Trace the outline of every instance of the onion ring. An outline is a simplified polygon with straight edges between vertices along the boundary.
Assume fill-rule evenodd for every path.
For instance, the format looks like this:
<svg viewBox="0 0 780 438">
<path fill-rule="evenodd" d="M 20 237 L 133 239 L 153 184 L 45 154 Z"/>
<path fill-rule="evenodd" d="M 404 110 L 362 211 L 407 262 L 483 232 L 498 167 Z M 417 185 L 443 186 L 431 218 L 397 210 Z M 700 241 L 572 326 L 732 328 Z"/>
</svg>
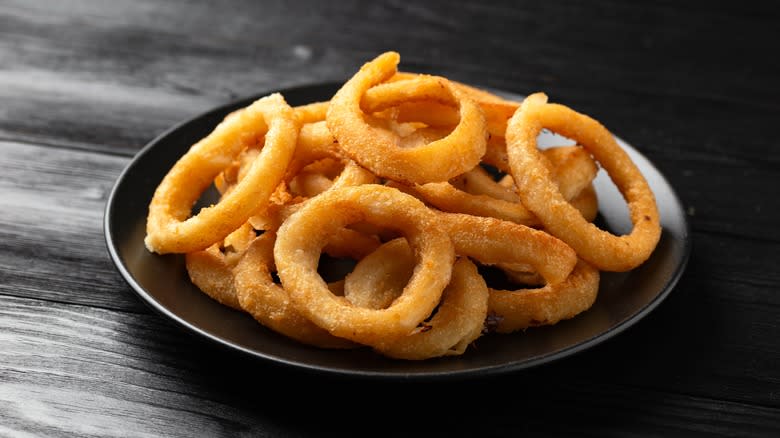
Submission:
<svg viewBox="0 0 780 438">
<path fill-rule="evenodd" d="M 529 226 L 541 226 L 539 219 L 521 203 L 520 197 L 512 190 L 508 190 L 492 180 L 481 168 L 475 168 L 461 176 L 482 185 L 477 193 L 461 190 L 449 182 L 431 183 L 410 187 L 410 191 L 417 194 L 428 203 L 442 210 L 455 213 L 463 213 L 486 217 L 493 217 Z M 552 176 L 567 200 L 574 198 L 586 187 L 590 185 L 598 170 L 592 159 L 582 148 L 575 146 L 566 146 L 543 151 L 542 160 L 549 158 L 546 162 L 547 166 L 553 169 Z M 500 198 L 482 193 L 490 192 L 500 192 Z M 489 180 L 492 184 L 492 188 L 486 188 Z"/>
<path fill-rule="evenodd" d="M 290 182 L 289 187 L 292 192 L 308 198 L 315 196 L 331 188 L 333 181 L 325 175 L 321 173 L 307 171 L 297 174 Z"/>
<path fill-rule="evenodd" d="M 359 307 L 374 309 L 383 309 L 388 307 L 403 291 L 404 286 L 408 283 L 416 264 L 414 257 L 408 244 L 404 238 L 396 238 L 384 244 L 360 260 L 345 278 L 344 295 L 351 303 Z"/>
<path fill-rule="evenodd" d="M 529 265 L 525 263 L 497 263 L 495 266 L 503 271 L 512 282 L 520 284 L 540 286 L 545 284 L 544 279 Z M 578 209 L 585 219 L 590 222 L 594 220 L 598 212 L 598 199 L 594 188 L 591 184 L 572 200 L 571 204 Z"/>
<path fill-rule="evenodd" d="M 329 100 L 292 107 L 276 92 L 228 114 L 208 135 L 193 145 L 171 168 L 156 189 L 148 210 L 145 245 L 153 254 L 182 253 L 191 283 L 220 304 L 249 313 L 261 324 L 287 338 L 322 348 L 352 348 L 364 346 L 392 359 L 419 360 L 464 353 L 484 332 L 510 333 L 571 318 L 592 307 L 599 291 L 600 271 L 628 271 L 644 263 L 660 241 L 661 225 L 655 198 L 642 174 L 608 130 L 597 121 L 562 105 L 549 104 L 544 93 L 533 94 L 519 102 L 443 77 L 397 71 L 400 55 L 390 50 L 365 63 Z M 593 181 L 601 165 L 626 201 L 633 229 L 624 235 L 616 235 L 593 224 L 599 210 Z M 488 287 L 474 263 L 497 267 L 515 285 L 504 291 Z M 353 272 L 327 284 L 318 272 L 334 273 L 325 254 L 357 261 Z M 575 146 L 540 149 L 536 139 L 544 128 L 575 141 Z M 219 201 L 198 211 L 193 208 L 211 183 L 220 193 Z"/>
<path fill-rule="evenodd" d="M 499 219 L 452 213 L 438 213 L 439 218 L 438 226 L 445 230 L 452 240 L 457 254 L 468 256 L 484 264 L 491 265 L 499 263 L 523 263 L 529 265 L 544 278 L 547 283 L 557 283 L 563 281 L 573 269 L 577 261 L 577 255 L 574 250 L 562 241 L 543 231 Z"/>
<path fill-rule="evenodd" d="M 258 100 L 244 109 L 234 113 L 217 126 L 213 132 L 190 148 L 168 172 L 156 190 L 149 206 L 145 244 L 150 251 L 158 253 L 185 253 L 203 249 L 224 238 L 265 205 L 281 180 L 294 152 L 299 126 L 292 110 L 280 94 L 274 94 Z M 245 178 L 225 197 L 216 205 L 202 209 L 197 215 L 190 217 L 192 205 L 218 174 L 230 164 L 248 142 L 255 141 L 265 133 L 265 144 Z"/>
<path fill-rule="evenodd" d="M 508 121 L 519 106 L 518 102 L 508 100 L 487 91 L 457 81 L 449 80 L 452 85 L 477 103 L 485 116 L 486 128 L 487 132 L 493 136 L 504 137 Z M 442 99 L 435 99 L 427 101 L 420 100 L 398 103 L 394 113 L 395 118 L 400 122 L 413 121 L 419 121 L 433 127 L 453 127 L 458 123 L 459 119 L 458 111 Z M 393 87 L 406 87 L 409 80 L 418 79 L 427 75 L 404 72 L 398 72 L 385 83 L 369 89 L 363 99 L 362 104 L 364 108 L 374 108 L 373 101 L 386 100 L 397 93 L 390 91 Z M 386 96 L 379 96 L 382 92 Z"/>
<path fill-rule="evenodd" d="M 215 244 L 204 250 L 185 254 L 185 265 L 191 281 L 194 285 L 213 299 L 222 304 L 238 310 L 242 310 L 237 298 L 233 278 L 233 268 L 237 265 L 255 234 L 250 224 L 246 223 L 226 237 L 223 246 L 231 251 L 221 252 L 220 245 Z"/>
<path fill-rule="evenodd" d="M 570 201 L 571 205 L 578 210 L 584 219 L 589 222 L 593 222 L 598 214 L 598 199 L 596 191 L 592 184 L 583 189 L 577 196 Z"/>
<path fill-rule="evenodd" d="M 432 318 L 407 336 L 398 338 L 375 349 L 386 356 L 411 360 L 419 360 L 447 355 L 458 355 L 463 353 L 470 344 L 482 334 L 487 313 L 488 292 L 486 284 L 473 264 L 466 258 L 461 258 L 454 264 L 451 282 L 444 291 L 441 302 Z M 346 278 L 344 284 L 344 296 L 355 305 L 377 309 L 386 307 L 402 293 L 404 286 L 413 273 L 415 264 L 413 252 L 404 238 L 397 238 L 383 245 L 360 261 Z"/>
<path fill-rule="evenodd" d="M 324 348 L 343 348 L 354 347 L 353 343 L 333 336 L 315 325 L 296 310 L 285 290 L 274 282 L 271 273 L 273 269 L 273 248 L 276 236 L 273 232 L 266 232 L 253 241 L 234 270 L 236 296 L 241 307 L 263 325 L 278 333 L 306 344 Z"/>
<path fill-rule="evenodd" d="M 315 102 L 308 104 L 294 107 L 295 114 L 301 124 L 308 124 L 325 120 L 326 115 L 329 102 Z"/>
<path fill-rule="evenodd" d="M 408 334 L 433 311 L 440 299 L 444 287 L 449 283 L 454 256 L 452 243 L 443 230 L 436 226 L 436 215 L 415 198 L 397 190 L 379 185 L 370 184 L 330 190 L 308 201 L 280 227 L 274 251 L 274 256 L 282 283 L 299 310 L 310 320 L 334 335 L 369 345 L 379 345 L 389 338 Z M 360 308 L 329 292 L 324 282 L 317 272 L 319 253 L 333 231 L 349 224 L 363 221 L 400 230 L 414 250 L 417 267 L 404 292 L 389 308 L 379 310 Z"/>
<path fill-rule="evenodd" d="M 501 291 L 490 288 L 489 311 L 498 322 L 496 330 L 503 333 L 519 330 L 534 325 L 552 324 L 580 313 L 591 306 L 598 291 L 599 271 L 578 258 L 574 250 L 561 241 L 542 231 L 500 220 L 463 215 L 442 213 L 442 225 L 449 233 L 455 246 L 456 253 L 469 256 L 485 264 L 516 263 L 528 265 L 541 276 L 546 285 L 538 289 L 521 289 L 514 291 Z"/>
<path fill-rule="evenodd" d="M 405 182 L 422 183 L 447 180 L 477 165 L 484 152 L 487 135 L 483 115 L 476 103 L 449 84 L 445 78 L 435 78 L 438 87 L 443 88 L 459 106 L 460 121 L 450 134 L 442 139 L 423 146 L 409 149 L 399 148 L 392 133 L 367 124 L 360 106 L 362 97 L 368 89 L 395 74 L 400 57 L 396 52 L 387 52 L 361 67 L 359 71 L 338 90 L 331 100 L 326 119 L 327 124 L 343 151 L 362 166 L 379 176 Z"/>
<path fill-rule="evenodd" d="M 450 80 L 451 83 L 462 91 L 466 93 L 479 103 L 497 103 L 514 105 L 514 109 L 519 108 L 520 103 L 505 98 L 484 89 L 480 88 L 457 81 Z M 403 71 L 399 71 L 386 82 L 398 82 L 417 78 L 424 75 L 417 73 Z M 510 113 L 508 117 L 512 117 Z"/>
<path fill-rule="evenodd" d="M 513 187 L 500 184 L 495 181 L 493 176 L 481 166 L 478 166 L 473 169 L 451 180 L 450 183 L 458 190 L 474 195 L 483 195 L 495 199 L 503 200 L 508 202 L 519 203 L 520 199 Z"/>
<path fill-rule="evenodd" d="M 444 291 L 441 302 L 432 318 L 409 335 L 389 340 L 373 348 L 387 357 L 409 360 L 421 360 L 437 357 L 463 354 L 469 345 L 482 335 L 488 308 L 488 290 L 484 280 L 479 274 L 475 265 L 466 258 L 461 258 L 454 263 L 451 281 Z"/>
<path fill-rule="evenodd" d="M 494 330 L 499 333 L 509 333 L 535 326 L 552 325 L 562 320 L 571 318 L 590 308 L 595 300 L 598 292 L 600 276 L 599 271 L 580 259 L 572 272 L 564 281 L 535 289 L 521 289 L 512 291 L 489 289 L 489 312 L 497 323 Z"/>
<path fill-rule="evenodd" d="M 523 204 L 536 215 L 550 233 L 571 245 L 581 257 L 592 264 L 598 269 L 608 271 L 628 271 L 638 266 L 648 259 L 660 239 L 660 219 L 654 196 L 641 172 L 607 129 L 597 121 L 562 105 L 547 103 L 547 98 L 542 92 L 527 97 L 511 119 L 507 129 L 508 157 Z M 591 153 L 606 171 L 626 200 L 633 228 L 629 235 L 617 236 L 601 229 L 586 220 L 563 196 L 552 180 L 548 169 L 542 165 L 536 142 L 537 137 L 544 127 L 562 135 L 573 139 Z"/>
</svg>

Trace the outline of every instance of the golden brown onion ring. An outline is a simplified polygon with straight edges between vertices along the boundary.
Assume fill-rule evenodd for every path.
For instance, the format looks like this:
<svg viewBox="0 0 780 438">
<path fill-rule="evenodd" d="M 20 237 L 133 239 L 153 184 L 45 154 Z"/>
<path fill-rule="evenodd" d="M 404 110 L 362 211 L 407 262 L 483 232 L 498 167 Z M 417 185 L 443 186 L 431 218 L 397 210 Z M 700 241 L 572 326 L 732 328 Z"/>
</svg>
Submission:
<svg viewBox="0 0 780 438">
<path fill-rule="evenodd" d="M 513 187 L 508 187 L 504 185 L 497 183 L 491 174 L 481 166 L 478 166 L 473 169 L 451 180 L 450 183 L 459 190 L 474 195 L 483 195 L 495 199 L 503 200 L 508 202 L 519 203 L 520 200 Z"/>
<path fill-rule="evenodd" d="M 457 254 L 469 256 L 483 264 L 490 265 L 501 263 L 521 263 L 529 265 L 549 283 L 557 283 L 564 280 L 570 273 L 577 261 L 577 255 L 571 247 L 548 233 L 518 224 L 498 219 L 451 213 L 438 213 L 438 226 L 446 231 L 452 240 Z"/>
<path fill-rule="evenodd" d="M 450 80 L 455 86 L 478 102 L 509 104 L 514 105 L 515 109 L 519 107 L 520 103 L 500 96 L 485 89 L 480 88 L 458 81 Z M 387 82 L 398 82 L 417 78 L 424 75 L 418 73 L 398 71 L 394 76 L 387 80 Z"/>
<path fill-rule="evenodd" d="M 473 264 L 466 258 L 462 258 L 454 264 L 451 282 L 444 291 L 441 302 L 434 315 L 410 334 L 375 347 L 377 351 L 389 357 L 418 360 L 447 355 L 460 355 L 482 333 L 487 312 L 488 293 L 486 284 Z M 386 308 L 401 294 L 406 283 L 413 273 L 415 265 L 414 254 L 404 238 L 399 238 L 386 243 L 358 263 L 352 273 L 345 278 L 344 295 L 352 304 L 375 309 Z"/>
<path fill-rule="evenodd" d="M 452 279 L 444 291 L 441 302 L 432 318 L 409 335 L 398 338 L 392 338 L 387 342 L 374 346 L 375 350 L 388 357 L 409 360 L 421 360 L 443 356 L 463 354 L 467 348 L 471 344 L 482 334 L 488 309 L 488 290 L 484 280 L 478 272 L 476 266 L 467 258 L 460 258 L 453 266 Z"/>
<path fill-rule="evenodd" d="M 577 196 L 570 201 L 572 206 L 577 209 L 586 221 L 593 222 L 598 214 L 598 199 L 596 191 L 592 184 L 583 189 Z"/>
<path fill-rule="evenodd" d="M 492 217 L 529 226 L 540 226 L 540 221 L 520 201 L 520 197 L 510 200 L 514 192 L 495 182 L 487 175 L 479 175 L 483 171 L 480 167 L 461 176 L 474 183 L 481 185 L 476 192 L 460 190 L 449 182 L 430 183 L 412 186 L 407 190 L 417 194 L 428 203 L 444 211 L 469 214 L 477 216 Z M 597 172 L 598 168 L 590 157 L 582 148 L 575 146 L 565 146 L 544 150 L 542 158 L 549 157 L 547 165 L 553 169 L 552 176 L 568 200 L 574 198 L 586 187 L 590 185 Z M 501 198 L 485 194 L 491 190 L 500 193 Z M 487 188 L 491 181 L 493 188 Z"/>
<path fill-rule="evenodd" d="M 344 295 L 351 303 L 359 307 L 374 309 L 385 309 L 402 293 L 403 289 L 410 279 L 416 263 L 414 257 L 408 244 L 404 238 L 397 238 L 384 244 L 360 260 L 345 278 Z"/>
<path fill-rule="evenodd" d="M 547 98 L 542 92 L 527 97 L 510 121 L 507 131 L 508 156 L 520 197 L 524 205 L 536 215 L 549 232 L 571 245 L 581 257 L 599 269 L 609 271 L 628 271 L 643 263 L 650 255 L 656 246 L 660 237 L 660 227 L 659 214 L 653 193 L 641 172 L 607 129 L 597 121 L 562 105 L 547 103 Z M 629 235 L 617 236 L 601 229 L 586 220 L 563 196 L 553 181 L 549 170 L 542 164 L 536 140 L 543 128 L 547 128 L 561 135 L 573 139 L 591 153 L 606 171 L 626 200 L 633 228 Z"/>
<path fill-rule="evenodd" d="M 281 180 L 295 149 L 299 126 L 292 110 L 278 93 L 263 98 L 226 118 L 212 133 L 194 145 L 168 172 L 156 190 L 149 207 L 145 243 L 150 251 L 160 253 L 185 253 L 204 249 L 221 240 L 244 223 L 252 215 L 263 208 Z M 262 150 L 244 179 L 216 205 L 202 209 L 197 215 L 190 217 L 192 206 L 219 173 L 228 166 L 247 144 L 257 141 L 265 134 L 265 141 Z"/>
<path fill-rule="evenodd" d="M 506 152 L 506 143 L 503 135 L 499 136 L 491 136 L 488 140 L 485 154 L 482 159 L 482 163 L 492 166 L 497 169 L 497 170 L 506 174 L 510 174 L 511 172 L 508 162 L 508 158 Z"/>
<path fill-rule="evenodd" d="M 489 312 L 494 315 L 496 323 L 495 331 L 501 333 L 508 333 L 523 330 L 529 327 L 554 324 L 562 320 L 571 318 L 590 308 L 595 300 L 599 289 L 599 271 L 580 259 L 571 273 L 563 282 L 548 284 L 543 287 L 534 289 L 522 289 L 510 291 L 490 289 L 489 294 Z"/>
<path fill-rule="evenodd" d="M 325 101 L 326 102 L 315 102 L 294 107 L 295 114 L 301 124 L 307 124 L 324 121 L 326 115 L 329 102 Z"/>
<path fill-rule="evenodd" d="M 328 126 L 344 152 L 361 165 L 379 176 L 404 182 L 421 183 L 436 181 L 445 181 L 477 165 L 485 150 L 486 136 L 484 117 L 476 103 L 452 86 L 443 78 L 433 78 L 429 81 L 421 81 L 419 93 L 427 93 L 434 88 L 429 84 L 432 80 L 458 104 L 460 116 L 459 123 L 447 137 L 423 146 L 408 149 L 398 147 L 396 134 L 368 124 L 360 106 L 362 97 L 368 89 L 392 76 L 396 71 L 400 56 L 394 52 L 387 52 L 364 65 L 331 99 L 326 120 Z"/>
<path fill-rule="evenodd" d="M 304 171 L 295 176 L 290 182 L 289 187 L 292 192 L 298 195 L 309 198 L 321 193 L 329 189 L 333 185 L 333 181 L 324 174 L 316 172 Z"/>
<path fill-rule="evenodd" d="M 457 81 L 449 80 L 454 87 L 468 96 L 478 104 L 485 116 L 487 132 L 494 136 L 504 137 L 507 123 L 520 104 L 514 101 L 503 98 L 492 93 Z M 430 126 L 441 127 L 453 127 L 458 123 L 459 117 L 458 111 L 445 101 L 441 99 L 415 100 L 401 103 L 397 105 L 394 115 L 399 122 L 414 121 L 423 122 Z M 387 91 L 392 87 L 403 87 L 407 85 L 409 80 L 417 79 L 426 75 L 403 72 L 398 72 L 384 84 L 372 88 L 367 91 L 362 103 L 363 108 L 374 108 L 373 101 L 384 100 L 385 96 L 378 96 L 382 92 L 391 95 L 395 93 Z M 380 89 L 387 86 L 386 90 Z"/>
<path fill-rule="evenodd" d="M 497 263 L 495 266 L 503 271 L 510 281 L 518 284 L 540 286 L 545 284 L 544 280 L 530 265 L 523 263 Z M 572 199 L 571 204 L 578 209 L 585 219 L 591 222 L 596 218 L 598 211 L 598 202 L 596 193 L 594 188 L 591 184 L 583 190 L 579 195 Z"/>
<path fill-rule="evenodd" d="M 274 282 L 271 274 L 274 265 L 273 252 L 275 237 L 274 232 L 266 232 L 254 240 L 234 270 L 236 296 L 241 307 L 263 325 L 278 333 L 309 345 L 326 348 L 342 348 L 353 347 L 354 344 L 331 335 L 314 324 L 297 311 L 285 290 Z"/>
<path fill-rule="evenodd" d="M 371 184 L 330 190 L 308 201 L 280 227 L 274 253 L 280 280 L 299 310 L 310 320 L 334 335 L 369 345 L 377 345 L 389 338 L 408 334 L 433 311 L 440 299 L 444 287 L 449 283 L 454 255 L 452 243 L 443 229 L 437 226 L 437 216 L 417 199 L 392 188 Z M 357 307 L 344 298 L 335 296 L 329 292 L 317 269 L 320 253 L 328 238 L 336 230 L 359 221 L 400 230 L 414 250 L 417 267 L 404 292 L 389 308 L 376 310 Z"/>
<path fill-rule="evenodd" d="M 387 114 L 399 122 L 420 122 L 428 126 L 450 130 L 460 122 L 460 113 L 449 90 L 440 84 L 444 78 L 426 75 L 418 75 L 412 79 L 399 82 L 388 82 L 377 85 L 367 90 L 361 101 L 361 109 L 368 114 L 380 113 L 390 110 Z M 518 103 L 484 98 L 448 80 L 449 85 L 472 99 L 479 107 L 485 119 L 486 130 L 490 135 L 503 137 L 509 120 L 519 105 Z"/>
<path fill-rule="evenodd" d="M 233 269 L 238 263 L 255 235 L 254 231 L 250 224 L 246 223 L 226 237 L 223 243 L 224 252 L 220 250 L 220 245 L 215 244 L 204 250 L 185 254 L 185 265 L 189 276 L 193 284 L 213 299 L 223 304 L 238 310 L 242 310 L 237 298 L 233 280 Z"/>
</svg>

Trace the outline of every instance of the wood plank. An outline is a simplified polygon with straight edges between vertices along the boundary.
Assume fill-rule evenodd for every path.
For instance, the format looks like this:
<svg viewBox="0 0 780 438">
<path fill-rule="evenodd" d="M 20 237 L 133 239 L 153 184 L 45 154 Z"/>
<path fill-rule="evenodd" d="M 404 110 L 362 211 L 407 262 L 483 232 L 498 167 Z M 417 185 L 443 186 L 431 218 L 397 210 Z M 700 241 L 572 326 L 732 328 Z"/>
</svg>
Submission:
<svg viewBox="0 0 780 438">
<path fill-rule="evenodd" d="M 664 303 L 626 332 L 577 358 L 581 363 L 568 371 L 595 383 L 603 376 L 605 383 L 619 383 L 651 390 L 680 391 L 686 394 L 776 407 L 780 407 L 780 376 L 777 371 L 777 362 L 780 358 L 780 345 L 776 341 L 780 335 L 780 325 L 775 317 L 780 310 L 780 301 L 776 298 L 780 276 L 775 268 L 777 247 L 771 244 L 750 243 L 723 236 L 713 237 L 703 233 L 694 233 L 694 250 L 685 274 Z M 589 377 L 594 369 L 599 369 L 598 377 Z"/>
<path fill-rule="evenodd" d="M 6 294 L 135 311 L 147 311 L 118 275 L 108 255 L 102 228 L 103 212 L 108 195 L 118 174 L 128 162 L 126 158 L 14 143 L 0 142 L 0 211 L 0 290 L 0 294 Z"/>
<path fill-rule="evenodd" d="M 80 306 L 68 306 L 40 301 L 0 297 L 0 335 L 3 347 L 0 357 L 0 412 L 3 418 L 0 434 L 14 435 L 23 432 L 41 436 L 212 436 L 227 432 L 245 430 L 247 426 L 256 425 L 272 436 L 283 432 L 263 413 L 253 414 L 231 404 L 230 393 L 224 393 L 221 400 L 209 399 L 213 392 L 199 383 L 209 366 L 198 365 L 198 354 L 206 351 L 181 332 L 173 330 L 160 319 L 152 316 L 121 313 Z M 180 356 L 182 350 L 190 352 Z"/>
<path fill-rule="evenodd" d="M 9 59 L 0 68 L 0 96 L 7 105 L 0 123 L 0 135 L 47 143 L 56 141 L 129 155 L 172 124 L 237 97 L 256 93 L 269 88 L 304 82 L 303 77 L 333 77 L 334 63 L 317 61 L 308 48 L 277 40 L 284 32 L 277 32 L 272 46 L 282 45 L 282 49 L 272 49 L 267 37 L 254 41 L 255 34 L 241 32 L 256 28 L 253 20 L 238 22 L 225 18 L 223 22 L 232 24 L 218 28 L 238 33 L 239 37 L 221 34 L 213 24 L 216 17 L 203 6 L 145 1 L 105 8 L 98 2 L 73 2 L 52 7 L 28 2 L 10 2 L 1 18 L 0 59 Z"/>
<path fill-rule="evenodd" d="M 21 432 L 50 436 L 75 435 L 125 436 L 150 434 L 156 436 L 230 435 L 245 433 L 273 436 L 350 435 L 375 431 L 383 436 L 416 430 L 435 430 L 440 434 L 499 436 L 521 429 L 529 432 L 575 434 L 655 435 L 766 436 L 780 432 L 780 409 L 607 383 L 611 369 L 591 368 L 591 379 L 583 379 L 583 373 L 572 373 L 580 363 L 576 360 L 493 379 L 442 383 L 366 382 L 352 386 L 348 381 L 285 370 L 224 352 L 171 328 L 156 317 L 79 306 L 0 296 L 0 336 L 3 346 L 0 363 L 0 411 L 4 419 L 0 433 L 15 435 Z M 388 414 L 398 418 L 387 423 Z"/>
<path fill-rule="evenodd" d="M 754 136 L 755 148 L 735 148 L 749 133 L 768 132 L 780 99 L 776 64 L 753 62 L 765 55 L 767 49 L 744 41 L 773 41 L 772 14 L 756 14 L 755 10 L 710 8 L 707 14 L 684 14 L 662 2 L 635 9 L 617 2 L 606 6 L 528 3 L 507 8 L 465 4 L 463 12 L 471 19 L 456 23 L 443 18 L 446 4 L 412 6 L 390 2 L 305 5 L 295 8 L 247 3 L 236 7 L 248 12 L 236 15 L 231 8 L 212 10 L 205 4 L 141 1 L 107 8 L 95 1 L 59 2 L 57 6 L 17 1 L 5 2 L 0 13 L 0 60 L 0 97 L 5 105 L 0 115 L 0 137 L 91 148 L 129 155 L 173 123 L 236 97 L 305 82 L 344 78 L 370 57 L 390 47 L 401 51 L 405 68 L 447 75 L 457 79 L 525 93 L 544 90 L 554 99 L 592 115 L 645 149 L 678 151 L 683 158 L 698 151 L 744 157 L 754 164 L 779 161 L 777 149 L 770 147 L 769 136 Z M 395 26 L 375 26 L 367 17 L 403 24 L 417 31 L 398 36 Z M 669 123 L 671 108 L 684 123 Z M 728 27 L 732 32 L 709 32 L 717 26 Z M 216 20 L 225 24 L 216 28 L 210 24 Z M 315 8 L 319 14 L 300 13 Z M 351 32 L 342 31 L 347 22 Z"/>
<path fill-rule="evenodd" d="M 679 157 L 675 151 L 647 154 L 675 190 L 686 210 L 691 228 L 697 231 L 741 237 L 758 240 L 768 240 L 776 243 L 780 241 L 780 231 L 775 225 L 780 219 L 780 204 L 774 201 L 770 194 L 774 187 L 780 187 L 780 172 L 770 163 L 751 165 L 742 160 L 720 156 Z"/>
</svg>

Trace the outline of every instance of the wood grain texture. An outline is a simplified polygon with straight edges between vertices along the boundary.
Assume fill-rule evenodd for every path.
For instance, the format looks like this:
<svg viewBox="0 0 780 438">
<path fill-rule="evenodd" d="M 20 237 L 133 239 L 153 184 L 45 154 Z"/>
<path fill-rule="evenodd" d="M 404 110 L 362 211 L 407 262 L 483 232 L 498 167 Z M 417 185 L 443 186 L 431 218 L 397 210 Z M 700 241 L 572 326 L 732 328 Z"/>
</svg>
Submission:
<svg viewBox="0 0 780 438">
<path fill-rule="evenodd" d="M 426 2 L 425 6 L 394 2 L 298 2 L 292 7 L 283 2 L 234 2 L 228 7 L 209 7 L 207 3 L 142 1 L 101 6 L 101 2 L 70 0 L 51 5 L 46 2 L 6 1 L 0 18 L 0 59 L 9 60 L 0 67 L 0 95 L 5 105 L 0 131 L 5 138 L 65 142 L 129 155 L 172 123 L 239 96 L 305 82 L 342 79 L 363 62 L 388 47 L 401 51 L 404 68 L 437 73 L 522 93 L 544 90 L 555 99 L 601 118 L 618 133 L 632 134 L 630 139 L 645 148 L 669 148 L 732 154 L 750 153 L 733 147 L 746 133 L 765 131 L 780 98 L 776 65 L 760 62 L 777 33 L 770 24 L 776 15 L 752 9 L 708 7 L 706 15 L 691 7 L 681 9 L 662 2 L 633 7 L 614 2 L 573 4 L 569 2 L 522 3 L 503 6 L 466 3 L 450 9 L 449 2 Z M 755 161 L 770 158 L 777 163 L 778 156 L 768 144 L 746 157 Z M 667 115 L 672 107 L 682 123 L 670 124 Z M 723 121 L 715 131 L 710 123 Z"/>
<path fill-rule="evenodd" d="M 128 162 L 127 158 L 0 141 L 0 198 L 4 207 L 0 210 L 0 286 L 0 294 L 4 294 L 133 311 L 140 311 L 143 307 L 133 295 L 119 292 L 128 290 L 109 258 L 103 233 L 103 212 L 108 195 L 119 173 Z"/>
<path fill-rule="evenodd" d="M 614 0 L 594 2 L 454 2 L 447 1 L 233 2 L 64 0 L 60 1 L 0 0 L 0 436 L 366 436 L 407 436 L 411 432 L 459 436 L 780 436 L 780 271 L 780 206 L 773 197 L 780 182 L 780 152 L 773 133 L 780 107 L 778 10 L 769 3 L 722 5 L 653 1 L 638 5 Z M 452 383 L 411 384 L 345 380 L 302 373 L 239 356 L 194 337 L 148 310 L 123 282 L 108 257 L 101 228 L 106 197 L 120 171 L 141 147 L 173 124 L 222 103 L 265 90 L 346 78 L 362 63 L 387 48 L 401 52 L 403 69 L 437 74 L 523 94 L 544 90 L 552 99 L 593 116 L 648 157 L 666 175 L 685 205 L 693 236 L 693 252 L 686 274 L 666 301 L 634 327 L 604 344 L 556 363 L 498 378 Z"/>
<path fill-rule="evenodd" d="M 596 381 L 565 373 L 574 369 L 565 364 L 498 379 L 453 383 L 416 384 L 368 382 L 353 387 L 343 380 L 284 372 L 242 357 L 235 357 L 169 327 L 158 318 L 74 305 L 67 305 L 20 298 L 0 297 L 0 331 L 4 345 L 0 363 L 0 409 L 5 419 L 0 433 L 11 435 L 24 431 L 44 436 L 203 436 L 244 434 L 250 436 L 357 436 L 374 428 L 401 404 L 409 404 L 403 415 L 377 432 L 382 437 L 420 429 L 458 435 L 503 436 L 520 430 L 598 436 L 602 435 L 693 434 L 759 436 L 780 432 L 780 409 Z"/>
</svg>

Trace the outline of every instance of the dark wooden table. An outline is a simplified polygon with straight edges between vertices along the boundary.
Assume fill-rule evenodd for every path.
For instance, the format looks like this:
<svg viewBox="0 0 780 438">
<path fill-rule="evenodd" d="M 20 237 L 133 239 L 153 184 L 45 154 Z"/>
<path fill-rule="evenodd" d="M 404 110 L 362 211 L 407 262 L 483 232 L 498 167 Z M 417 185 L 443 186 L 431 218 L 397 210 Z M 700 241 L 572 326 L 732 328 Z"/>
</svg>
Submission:
<svg viewBox="0 0 780 438">
<path fill-rule="evenodd" d="M 711 3 L 694 6 L 661 1 L 635 6 L 630 2 L 431 2 L 420 5 L 402 1 L 346 2 L 39 1 L 0 0 L 0 436 L 188 436 L 455 435 L 484 436 L 556 435 L 629 436 L 780 436 L 780 209 L 776 198 L 780 184 L 780 157 L 776 129 L 780 106 L 780 21 L 774 9 L 740 2 L 722 10 Z M 147 308 L 123 281 L 108 256 L 101 224 L 106 198 L 118 174 L 140 148 L 171 125 L 220 104 L 265 90 L 349 77 L 361 63 L 388 49 L 400 51 L 404 68 L 522 93 L 545 90 L 552 99 L 591 115 L 637 147 L 665 174 L 684 202 L 692 230 L 693 250 L 688 268 L 675 290 L 657 309 L 624 333 L 583 353 L 547 365 L 493 378 L 431 383 L 355 381 L 300 372 L 231 353 L 191 335 Z"/>
</svg>

